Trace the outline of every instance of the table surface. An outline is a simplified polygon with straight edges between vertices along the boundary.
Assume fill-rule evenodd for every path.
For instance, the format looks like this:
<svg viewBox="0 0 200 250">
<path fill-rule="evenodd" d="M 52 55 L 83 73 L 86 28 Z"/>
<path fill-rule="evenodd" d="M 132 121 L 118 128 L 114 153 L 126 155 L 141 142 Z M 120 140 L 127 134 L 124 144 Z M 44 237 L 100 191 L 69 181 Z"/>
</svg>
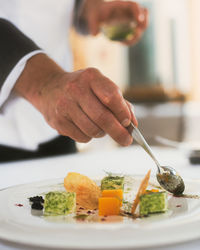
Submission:
<svg viewBox="0 0 200 250">
<path fill-rule="evenodd" d="M 90 152 L 86 152 L 73 155 L 64 156 L 28 161 L 23 161 L 12 163 L 0 164 L 0 190 L 10 186 L 28 183 L 38 181 L 64 177 L 68 171 L 73 171 L 88 175 L 86 171 L 84 171 L 85 168 L 89 169 L 89 176 L 95 176 L 104 174 L 104 171 L 108 171 L 117 173 L 138 174 L 144 174 L 148 169 L 152 168 L 152 174 L 156 174 L 156 169 L 154 164 L 141 148 L 137 146 L 132 146 L 125 148 L 120 148 L 106 151 Z M 200 179 L 200 165 L 190 165 L 187 157 L 187 153 L 176 149 L 154 147 L 153 150 L 158 159 L 163 165 L 175 167 L 182 176 L 183 178 Z M 165 247 L 153 248 L 159 250 L 184 250 L 186 249 L 195 250 L 200 248 L 200 239 L 195 241 Z M 28 249 L 32 249 L 34 248 L 25 247 L 0 240 L 0 250 Z"/>
</svg>

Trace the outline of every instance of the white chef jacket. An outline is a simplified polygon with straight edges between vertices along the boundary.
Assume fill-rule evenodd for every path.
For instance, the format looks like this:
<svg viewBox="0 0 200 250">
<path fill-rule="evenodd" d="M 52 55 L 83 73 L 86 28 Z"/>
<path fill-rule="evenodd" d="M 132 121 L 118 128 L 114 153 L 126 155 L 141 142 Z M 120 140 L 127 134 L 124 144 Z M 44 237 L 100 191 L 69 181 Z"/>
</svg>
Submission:
<svg viewBox="0 0 200 250">
<path fill-rule="evenodd" d="M 0 17 L 6 18 L 16 26 L 39 46 L 43 50 L 36 50 L 26 55 L 20 60 L 7 77 L 0 92 L 0 144 L 7 145 L 30 150 L 35 150 L 40 143 L 47 141 L 53 138 L 57 135 L 57 131 L 51 128 L 45 121 L 42 115 L 29 103 L 25 99 L 12 95 L 11 91 L 16 81 L 22 72 L 26 64 L 27 60 L 37 53 L 46 53 L 68 72 L 72 69 L 72 57 L 69 42 L 69 29 L 71 25 L 72 13 L 74 4 L 74 0 L 0 0 Z"/>
</svg>

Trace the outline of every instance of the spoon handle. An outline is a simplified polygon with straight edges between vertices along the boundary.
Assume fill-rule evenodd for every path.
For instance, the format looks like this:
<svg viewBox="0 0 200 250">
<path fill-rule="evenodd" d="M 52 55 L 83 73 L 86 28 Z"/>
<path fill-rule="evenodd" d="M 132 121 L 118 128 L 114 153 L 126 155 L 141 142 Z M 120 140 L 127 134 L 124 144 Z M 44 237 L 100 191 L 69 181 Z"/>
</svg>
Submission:
<svg viewBox="0 0 200 250">
<path fill-rule="evenodd" d="M 156 158 L 155 157 L 150 147 L 139 130 L 132 122 L 128 128 L 129 131 L 135 140 L 150 156 L 154 161 L 156 163 L 158 170 L 159 173 L 160 171 L 160 165 Z"/>
</svg>

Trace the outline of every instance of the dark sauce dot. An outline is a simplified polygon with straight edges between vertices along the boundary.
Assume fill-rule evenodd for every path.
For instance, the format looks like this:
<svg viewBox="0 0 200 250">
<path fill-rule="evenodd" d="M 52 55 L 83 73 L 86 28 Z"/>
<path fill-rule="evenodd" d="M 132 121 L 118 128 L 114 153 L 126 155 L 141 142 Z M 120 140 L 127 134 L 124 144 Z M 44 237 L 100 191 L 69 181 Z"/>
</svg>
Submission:
<svg viewBox="0 0 200 250">
<path fill-rule="evenodd" d="M 23 207 L 23 204 L 15 204 L 15 206 L 22 207 Z"/>
</svg>

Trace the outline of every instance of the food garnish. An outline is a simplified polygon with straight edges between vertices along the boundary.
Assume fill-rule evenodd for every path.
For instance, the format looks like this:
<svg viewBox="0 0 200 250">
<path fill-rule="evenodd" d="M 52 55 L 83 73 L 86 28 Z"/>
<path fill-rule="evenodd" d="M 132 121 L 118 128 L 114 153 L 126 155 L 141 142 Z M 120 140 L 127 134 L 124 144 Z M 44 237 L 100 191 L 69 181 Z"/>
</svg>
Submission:
<svg viewBox="0 0 200 250">
<path fill-rule="evenodd" d="M 44 203 L 44 200 L 42 196 L 33 196 L 35 197 L 30 197 L 29 200 L 31 202 L 37 202 Z"/>
<path fill-rule="evenodd" d="M 148 186 L 149 181 L 151 172 L 151 170 L 149 170 L 144 178 L 141 183 L 135 199 L 133 203 L 131 213 L 134 214 L 136 210 L 137 206 L 138 205 L 140 200 L 140 196 L 144 194 Z"/>
<path fill-rule="evenodd" d="M 32 209 L 39 210 L 43 210 L 43 205 L 40 203 L 35 202 L 35 204 L 34 202 L 31 206 Z"/>
<path fill-rule="evenodd" d="M 153 189 L 149 190 L 146 190 L 145 193 L 160 192 L 159 191 L 159 189 Z"/>
<path fill-rule="evenodd" d="M 101 195 L 101 191 L 100 189 L 95 182 L 88 177 L 78 173 L 71 172 L 65 177 L 64 182 L 64 186 L 67 191 L 76 193 L 76 201 L 78 204 L 86 209 L 93 209 L 98 208 L 98 199 Z"/>
<path fill-rule="evenodd" d="M 43 208 L 43 206 L 44 200 L 42 196 L 33 196 L 35 197 L 31 197 L 30 196 L 29 201 L 31 204 L 31 208 L 37 210 L 42 210 Z"/>
</svg>

